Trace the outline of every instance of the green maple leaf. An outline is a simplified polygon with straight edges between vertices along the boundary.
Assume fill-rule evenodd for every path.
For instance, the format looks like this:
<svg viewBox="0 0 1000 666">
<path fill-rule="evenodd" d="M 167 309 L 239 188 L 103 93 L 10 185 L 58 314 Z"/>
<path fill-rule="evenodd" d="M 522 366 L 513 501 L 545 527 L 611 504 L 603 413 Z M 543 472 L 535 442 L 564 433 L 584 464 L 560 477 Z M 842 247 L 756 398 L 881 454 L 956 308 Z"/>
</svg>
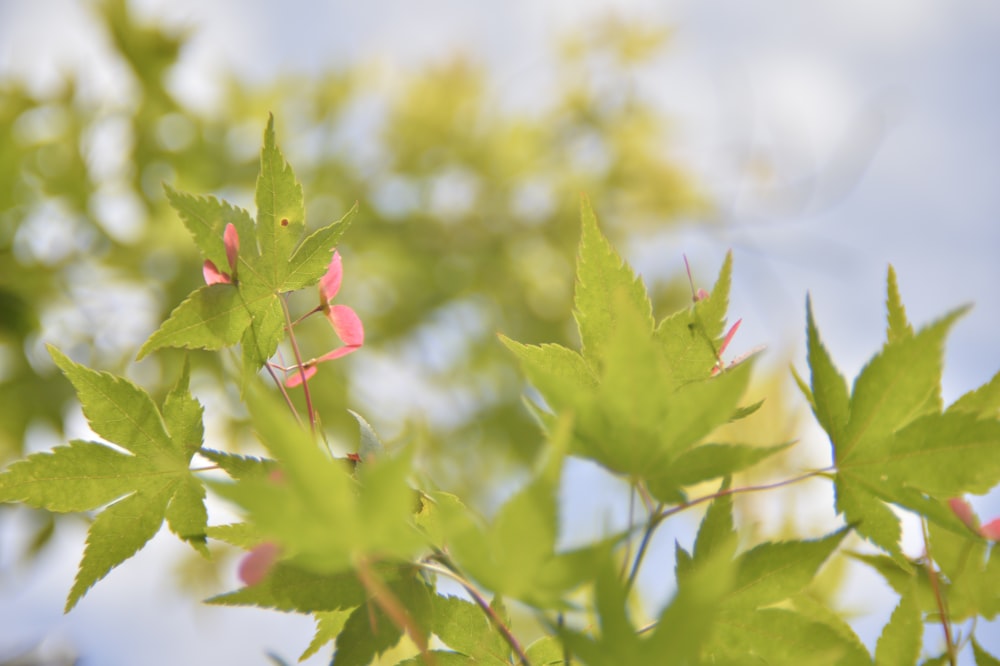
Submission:
<svg viewBox="0 0 1000 666">
<path fill-rule="evenodd" d="M 261 257 L 260 273 L 264 283 L 277 290 L 288 273 L 288 260 L 305 229 L 305 215 L 302 189 L 289 165 L 276 145 L 273 116 L 269 116 L 260 157 L 260 169 L 256 185 L 255 200 L 257 208 L 256 231 Z"/>
<path fill-rule="evenodd" d="M 316 631 L 312 640 L 299 658 L 300 662 L 304 661 L 316 653 L 327 644 L 335 641 L 336 637 L 340 634 L 352 612 L 345 610 L 343 611 L 334 611 L 318 612 L 313 614 L 316 624 Z"/>
<path fill-rule="evenodd" d="M 474 603 L 457 597 L 436 595 L 432 599 L 432 633 L 439 637 L 447 646 L 470 658 L 476 663 L 501 664 L 509 663 L 510 647 L 481 609 Z"/>
<path fill-rule="evenodd" d="M 683 497 L 680 486 L 738 471 L 766 457 L 765 450 L 733 445 L 696 453 L 698 444 L 720 425 L 754 411 L 737 406 L 749 382 L 750 362 L 717 373 L 731 274 L 731 255 L 724 262 L 712 294 L 655 326 L 645 287 L 602 234 L 587 200 L 582 201 L 582 229 L 577 268 L 575 312 L 582 344 L 581 353 L 556 345 L 524 345 L 500 336 L 503 343 L 518 357 L 527 376 L 543 396 L 547 408 L 556 414 L 572 414 L 575 426 L 569 452 L 593 460 L 611 470 L 636 479 L 646 479 L 658 499 L 671 502 Z M 555 420 L 543 410 L 538 410 L 542 421 L 550 430 Z"/>
<path fill-rule="evenodd" d="M 712 663 L 732 664 L 755 663 L 823 666 L 831 664 L 870 666 L 871 658 L 867 651 L 858 641 L 845 637 L 833 627 L 792 610 L 781 608 L 765 608 L 737 617 L 727 618 L 718 622 L 711 650 Z"/>
<path fill-rule="evenodd" d="M 795 610 L 769 608 L 798 598 L 846 535 L 845 528 L 818 540 L 765 543 L 735 556 L 737 537 L 733 525 L 731 495 L 723 495 L 713 500 L 698 531 L 693 555 L 677 545 L 678 594 L 656 628 L 671 640 L 663 639 L 663 650 L 672 656 L 672 663 L 712 663 L 735 664 L 758 660 L 764 663 L 870 663 L 867 652 L 850 629 Z M 677 659 L 676 646 L 686 644 L 686 648 Z M 729 487 L 727 480 L 722 487 L 723 492 Z"/>
<path fill-rule="evenodd" d="M 336 640 L 336 649 L 331 666 L 364 666 L 398 642 L 402 636 L 404 628 L 397 625 L 385 612 L 382 606 L 374 599 L 369 599 L 350 614 Z M 432 616 L 432 596 L 427 585 L 415 575 L 411 573 L 387 584 L 388 592 L 405 610 L 426 643 L 429 632 L 429 622 Z"/>
<path fill-rule="evenodd" d="M 971 413 L 983 418 L 997 418 L 1000 414 L 1000 371 L 986 384 L 965 394 L 947 408 L 949 412 L 956 411 Z"/>
<path fill-rule="evenodd" d="M 1000 660 L 985 650 L 973 636 L 972 642 L 973 652 L 976 666 L 1000 666 Z"/>
<path fill-rule="evenodd" d="M 826 664 L 824 663 L 870 664 L 870 656 L 853 633 L 797 611 L 772 606 L 796 597 L 814 578 L 818 570 L 842 541 L 847 532 L 846 527 L 821 539 L 765 543 L 738 555 L 732 562 L 731 585 L 717 597 L 713 629 L 703 648 L 704 653 L 721 663 L 739 663 L 751 656 L 765 663 Z M 716 535 L 709 543 L 721 544 L 708 550 L 707 557 L 723 555 L 732 547 L 725 516 L 712 518 L 707 514 L 698 538 L 699 547 L 704 535 Z"/>
<path fill-rule="evenodd" d="M 744 470 L 790 447 L 791 443 L 765 447 L 761 446 L 729 444 L 713 444 L 709 443 L 694 447 L 674 459 L 672 465 L 656 475 L 650 474 L 647 480 L 647 485 L 651 493 L 660 500 L 668 502 L 683 502 L 687 496 L 680 489 L 710 480 L 731 475 Z"/>
<path fill-rule="evenodd" d="M 818 420 L 830 437 L 836 469 L 836 508 L 862 535 L 894 556 L 902 566 L 907 566 L 899 548 L 900 520 L 886 504 L 893 504 L 920 513 L 938 524 L 961 534 L 966 529 L 942 501 L 966 492 L 985 493 L 1000 480 L 1000 460 L 995 453 L 1000 443 L 1000 423 L 994 415 L 1000 401 L 1000 392 L 992 383 L 964 397 L 944 414 L 940 395 L 944 339 L 949 329 L 966 309 L 959 309 L 916 332 L 908 322 L 898 292 L 895 274 L 890 266 L 887 283 L 887 342 L 861 371 L 850 392 L 822 343 L 807 300 L 807 330 L 811 387 L 799 380 Z"/>
<path fill-rule="evenodd" d="M 237 606 L 255 606 L 299 613 L 333 612 L 353 609 L 364 603 L 367 596 L 364 587 L 353 572 L 345 571 L 329 574 L 321 574 L 284 562 L 279 562 L 260 583 L 210 598 L 205 602 L 214 605 Z"/>
<path fill-rule="evenodd" d="M 655 331 L 656 339 L 662 347 L 663 354 L 669 361 L 668 373 L 664 379 L 669 389 L 675 389 L 688 383 L 704 379 L 706 372 L 719 361 L 718 356 L 725 328 L 732 271 L 732 253 L 728 252 L 709 297 L 696 301 L 691 308 L 679 311 L 661 321 Z"/>
<path fill-rule="evenodd" d="M 713 499 L 706 512 L 698 531 L 691 559 L 692 564 L 709 561 L 715 557 L 722 557 L 728 560 L 735 556 L 738 541 L 732 514 L 733 499 L 731 494 L 724 494 Z M 720 488 L 720 492 L 727 492 L 731 486 L 731 479 L 727 477 Z"/>
<path fill-rule="evenodd" d="M 599 230 L 596 217 L 588 200 L 582 197 L 581 204 L 582 231 L 578 259 L 574 314 L 578 324 L 584 357 L 598 368 L 602 363 L 609 338 L 617 327 L 615 322 L 624 310 L 634 315 L 639 327 L 652 330 L 653 324 L 651 304 L 644 284 L 621 258 Z"/>
<path fill-rule="evenodd" d="M 609 566 L 600 571 L 595 584 L 595 609 L 600 620 L 599 636 L 561 628 L 560 633 L 570 650 L 588 664 L 607 666 L 622 664 L 659 664 L 666 666 L 701 663 L 700 653 L 707 648 L 717 620 L 720 600 L 731 589 L 734 570 L 727 553 L 720 551 L 703 557 L 694 565 L 686 566 L 684 575 L 678 577 L 678 590 L 671 602 L 663 611 L 651 631 L 638 632 L 628 616 L 626 592 L 615 571 Z"/>
<path fill-rule="evenodd" d="M 913 336 L 914 330 L 907 318 L 898 288 L 898 282 L 894 268 L 890 265 L 888 269 L 887 284 L 887 298 L 886 302 L 887 312 L 887 339 L 889 343 L 901 341 Z"/>
<path fill-rule="evenodd" d="M 280 543 L 288 560 L 319 573 L 333 573 L 349 569 L 359 556 L 369 554 L 378 557 L 408 559 L 424 545 L 424 539 L 413 525 L 414 491 L 406 481 L 410 471 L 410 455 L 383 456 L 374 464 L 359 466 L 355 477 L 343 461 L 330 458 L 273 397 L 262 393 L 251 393 L 248 400 L 253 424 L 261 441 L 273 456 L 282 473 L 280 481 L 257 475 L 245 475 L 234 483 L 213 483 L 212 487 L 221 495 L 243 507 L 262 536 Z"/>
<path fill-rule="evenodd" d="M 504 503 L 490 523 L 485 525 L 459 503 L 446 496 L 434 496 L 436 511 L 422 518 L 421 523 L 434 542 L 446 544 L 451 555 L 465 572 L 499 595 L 514 598 L 541 608 L 566 608 L 565 594 L 589 578 L 595 566 L 606 560 L 617 537 L 572 551 L 556 553 L 558 514 L 556 494 L 561 467 L 571 426 L 570 419 L 562 417 L 550 435 L 546 460 L 540 472 Z"/>
<path fill-rule="evenodd" d="M 915 591 L 911 589 L 902 595 L 898 604 L 884 628 L 878 640 L 874 657 L 876 666 L 889 666 L 897 664 L 909 664 L 916 663 L 922 645 L 923 627 L 920 609 L 917 603 Z"/>
<path fill-rule="evenodd" d="M 229 265 L 223 238 L 225 227 L 231 223 L 236 229 L 239 239 L 235 270 L 226 283 L 207 285 L 192 292 L 169 316 L 140 348 L 138 360 L 162 347 L 217 350 L 240 343 L 244 362 L 244 386 L 275 352 L 285 333 L 286 319 L 281 294 L 316 284 L 328 267 L 334 247 L 357 213 L 357 204 L 339 220 L 317 230 L 304 239 L 305 225 L 302 188 L 276 144 L 272 116 L 265 129 L 255 196 L 257 207 L 256 221 L 247 211 L 211 197 L 197 197 L 166 188 L 167 198 L 190 232 L 203 257 L 219 268 Z"/>
<path fill-rule="evenodd" d="M 239 290 L 232 284 L 212 284 L 198 288 L 170 314 L 166 321 L 145 342 L 138 353 L 136 360 L 140 360 L 151 352 L 164 347 L 193 349 L 218 350 L 235 344 L 240 341 L 251 319 L 251 314 L 240 296 Z"/>
<path fill-rule="evenodd" d="M 996 592 L 1000 583 L 1000 549 L 995 545 L 988 547 L 985 540 L 970 531 L 961 535 L 932 523 L 928 527 L 931 549 L 934 559 L 944 576 L 947 593 L 949 616 L 955 622 L 978 616 L 993 620 L 1000 612 L 1000 599 Z"/>
<path fill-rule="evenodd" d="M 188 466 L 202 439 L 202 407 L 189 393 L 187 365 L 160 411 L 145 391 L 124 379 L 77 364 L 50 345 L 50 355 L 74 386 L 92 431 L 123 450 L 95 442 L 77 440 L 48 452 L 35 454 L 10 466 L 0 477 L 0 501 L 17 501 L 56 512 L 89 512 L 111 503 L 96 516 L 89 530 L 86 549 L 65 607 L 68 612 L 93 584 L 144 546 L 159 530 L 165 518 L 172 532 L 205 554 L 206 516 L 203 487 Z"/>
<path fill-rule="evenodd" d="M 210 196 L 200 197 L 177 191 L 165 183 L 164 187 L 168 203 L 176 211 L 201 252 L 203 258 L 211 261 L 218 267 L 226 266 L 228 261 L 223 241 L 223 233 L 227 224 L 232 223 L 236 227 L 240 240 L 240 262 L 254 267 L 258 255 L 254 220 L 246 210 Z"/>
<path fill-rule="evenodd" d="M 766 542 L 737 556 L 735 563 L 736 571 L 732 590 L 724 596 L 721 603 L 726 611 L 743 611 L 778 603 L 800 592 L 813 578 L 821 565 L 827 560 L 843 539 L 847 532 L 846 527 L 821 539 L 779 542 Z"/>
<path fill-rule="evenodd" d="M 540 666 L 557 666 L 565 663 L 566 657 L 565 649 L 559 640 L 554 636 L 543 636 L 530 644 L 526 649 L 525 653 L 530 663 Z"/>
</svg>

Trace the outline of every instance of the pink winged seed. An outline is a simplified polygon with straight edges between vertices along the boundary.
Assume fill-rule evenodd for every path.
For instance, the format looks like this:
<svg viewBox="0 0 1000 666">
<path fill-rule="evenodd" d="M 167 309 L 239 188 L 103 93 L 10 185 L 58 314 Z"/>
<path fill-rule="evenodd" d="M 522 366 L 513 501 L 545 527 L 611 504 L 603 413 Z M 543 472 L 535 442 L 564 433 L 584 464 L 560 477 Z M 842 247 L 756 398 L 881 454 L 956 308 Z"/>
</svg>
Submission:
<svg viewBox="0 0 1000 666">
<path fill-rule="evenodd" d="M 327 270 L 321 279 L 319 285 L 321 299 L 323 303 L 327 303 L 333 299 L 339 291 L 341 285 L 343 273 L 342 261 L 339 253 L 335 250 Z"/>
<path fill-rule="evenodd" d="M 273 568 L 280 555 L 280 546 L 272 542 L 264 542 L 251 550 L 240 562 L 238 569 L 238 576 L 243 583 L 249 586 L 254 585 L 262 581 Z"/>
<path fill-rule="evenodd" d="M 235 275 L 237 266 L 237 261 L 239 249 L 239 237 L 237 229 L 232 223 L 228 223 L 225 228 L 224 233 L 224 244 L 228 263 L 233 275 Z"/>
<path fill-rule="evenodd" d="M 986 539 L 993 541 L 1000 541 L 1000 517 L 987 523 L 980 528 L 980 535 Z"/>
<path fill-rule="evenodd" d="M 287 388 L 293 388 L 303 383 L 303 376 L 305 381 L 308 381 L 311 377 L 315 375 L 318 369 L 315 365 L 306 365 L 303 371 L 301 371 L 295 368 L 293 373 L 286 379 L 284 383 Z"/>
<path fill-rule="evenodd" d="M 993 541 L 1000 541 L 1000 518 L 995 519 L 979 527 L 979 521 L 972 507 L 968 501 L 961 497 L 957 497 L 948 500 L 948 506 L 957 517 L 971 530 L 977 533 L 985 539 Z"/>
<path fill-rule="evenodd" d="M 978 531 L 978 521 L 969 502 L 962 498 L 958 497 L 947 500 L 949 507 L 956 516 L 972 531 Z"/>
<path fill-rule="evenodd" d="M 723 354 L 738 330 L 742 322 L 742 319 L 738 319 L 729 330 L 725 336 L 719 348 L 719 355 Z"/>
<path fill-rule="evenodd" d="M 343 305 L 335 305 L 330 308 L 327 317 L 338 336 L 345 345 L 357 347 L 362 345 L 364 341 L 364 330 L 361 320 L 351 307 Z"/>
<path fill-rule="evenodd" d="M 361 320 L 353 309 L 345 305 L 330 305 L 330 301 L 336 296 L 340 289 L 343 275 L 342 259 L 335 249 L 327 270 L 319 282 L 320 307 L 343 345 L 303 364 L 303 370 L 294 369 L 284 382 L 286 387 L 293 388 L 310 379 L 317 371 L 316 366 L 320 363 L 337 359 L 347 355 L 361 347 L 364 342 L 364 329 Z"/>
<path fill-rule="evenodd" d="M 237 261 L 239 249 L 239 238 L 237 230 L 233 224 L 229 222 L 224 229 L 224 243 L 227 259 L 231 271 L 230 275 L 219 270 L 217 266 L 210 260 L 205 260 L 203 264 L 203 274 L 206 284 L 210 285 L 215 284 L 231 284 L 236 273 Z"/>
<path fill-rule="evenodd" d="M 207 285 L 218 284 L 230 284 L 232 281 L 229 275 L 221 272 L 211 260 L 205 260 L 203 264 L 203 276 Z"/>
</svg>

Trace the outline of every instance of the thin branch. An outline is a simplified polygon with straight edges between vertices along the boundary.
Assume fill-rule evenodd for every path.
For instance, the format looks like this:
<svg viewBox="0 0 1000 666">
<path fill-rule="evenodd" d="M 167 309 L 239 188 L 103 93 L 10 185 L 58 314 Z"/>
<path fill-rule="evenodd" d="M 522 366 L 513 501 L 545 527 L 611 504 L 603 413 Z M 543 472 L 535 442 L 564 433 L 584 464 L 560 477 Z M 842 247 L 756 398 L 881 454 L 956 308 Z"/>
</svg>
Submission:
<svg viewBox="0 0 1000 666">
<path fill-rule="evenodd" d="M 277 377 L 271 364 L 266 362 L 264 367 L 265 367 L 281 393 L 289 409 L 295 418 L 300 427 L 305 427 L 282 381 Z"/>
<path fill-rule="evenodd" d="M 652 535 L 656 528 L 663 519 L 656 519 L 661 513 L 663 509 L 663 503 L 659 503 L 650 514 L 647 523 L 641 542 L 625 585 L 625 596 L 629 594 L 634 584 L 638 574 L 638 571 L 649 545 Z"/>
<path fill-rule="evenodd" d="M 286 324 L 286 328 L 293 351 L 299 372 L 301 376 L 306 408 L 310 426 L 312 432 L 315 433 L 315 417 L 306 375 L 305 373 L 306 369 L 303 363 L 300 351 L 294 334 L 293 325 L 287 305 L 287 301 L 283 298 L 280 298 L 282 309 Z"/>
<path fill-rule="evenodd" d="M 921 524 L 926 554 L 925 565 L 928 577 L 937 606 L 947 646 L 947 654 L 951 666 L 956 666 L 957 658 L 953 641 L 948 612 L 946 606 L 946 602 L 941 592 L 940 583 L 937 572 L 934 568 L 929 535 L 926 518 L 921 518 Z"/>
<path fill-rule="evenodd" d="M 302 315 L 293 322 L 292 323 L 293 326 L 298 324 L 310 316 L 318 312 L 322 311 L 322 306 L 320 305 Z"/>
<path fill-rule="evenodd" d="M 488 617 L 517 656 L 523 666 L 530 666 L 530 662 L 523 648 L 504 621 L 498 616 L 496 612 L 474 585 L 462 576 L 447 564 L 447 560 L 443 553 L 439 553 L 437 557 L 442 563 L 438 565 L 431 562 L 418 562 L 418 566 L 448 577 L 457 582 L 468 592 L 474 601 Z"/>
<path fill-rule="evenodd" d="M 652 512 L 657 502 L 655 502 L 648 489 L 644 481 L 638 480 L 635 485 L 636 490 L 637 490 L 647 512 Z"/>
<path fill-rule="evenodd" d="M 817 476 L 823 476 L 834 470 L 833 466 L 812 471 L 799 476 L 773 483 L 754 486 L 737 487 L 723 490 L 682 503 L 658 513 L 652 518 L 658 523 L 675 514 L 699 504 L 729 495 L 770 490 L 793 484 Z"/>
<path fill-rule="evenodd" d="M 635 509 L 635 504 L 637 492 L 635 483 L 633 484 L 629 495 L 628 514 L 627 524 L 631 532 L 633 525 Z M 627 565 L 631 557 L 631 538 L 626 540 L 626 550 L 622 560 L 621 568 L 619 574 L 619 578 L 624 578 Z"/>
</svg>

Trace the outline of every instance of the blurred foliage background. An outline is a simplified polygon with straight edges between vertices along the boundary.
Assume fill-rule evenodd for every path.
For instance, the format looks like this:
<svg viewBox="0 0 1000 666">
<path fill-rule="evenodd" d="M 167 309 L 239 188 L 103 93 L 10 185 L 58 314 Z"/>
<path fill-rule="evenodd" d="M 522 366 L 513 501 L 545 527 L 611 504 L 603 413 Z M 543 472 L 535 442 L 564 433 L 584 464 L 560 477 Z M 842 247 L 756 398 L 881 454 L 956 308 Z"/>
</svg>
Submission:
<svg viewBox="0 0 1000 666">
<path fill-rule="evenodd" d="M 200 258 L 183 225 L 166 203 L 162 183 L 193 194 L 213 194 L 251 210 L 261 135 L 269 111 L 275 116 L 279 144 L 304 187 L 310 230 L 338 218 L 357 201 L 361 212 L 340 247 L 346 275 L 338 302 L 351 305 L 363 319 L 368 339 L 361 351 L 324 368 L 310 384 L 324 427 L 345 452 L 356 448 L 357 426 L 345 408 L 357 409 L 388 439 L 418 442 L 422 472 L 433 482 L 481 504 L 531 460 L 541 437 L 521 402 L 525 386 L 513 359 L 495 339 L 498 331 L 520 341 L 577 344 L 571 312 L 580 193 L 591 197 L 606 233 L 618 244 L 708 216 L 710 203 L 671 155 L 670 124 L 639 87 L 634 73 L 669 44 L 668 29 L 609 18 L 553 44 L 558 70 L 551 102 L 529 112 L 509 110 L 495 100 L 487 68 L 460 54 L 386 79 L 374 63 L 331 69 L 318 76 L 291 75 L 267 84 L 248 84 L 230 76 L 213 110 L 187 108 L 170 90 L 169 77 L 191 32 L 136 21 L 125 0 L 110 0 L 93 6 L 130 83 L 127 96 L 96 100 L 80 95 L 78 82 L 67 77 L 58 93 L 38 95 L 23 80 L 0 80 L 0 256 L 0 464 L 30 453 L 33 432 L 64 441 L 74 411 L 71 388 L 50 362 L 43 343 L 53 343 L 82 363 L 128 376 L 160 396 L 175 379 L 184 353 L 164 350 L 135 365 L 137 347 L 202 279 Z M 249 438 L 238 398 L 234 355 L 192 352 L 196 394 L 208 403 L 210 447 L 240 450 Z M 789 440 L 795 422 L 780 399 L 769 403 L 752 428 L 734 433 L 742 442 Z M 658 317 L 689 304 L 686 281 L 650 284 Z M 321 354 L 334 343 L 328 326 L 308 324 L 296 329 L 306 356 Z M 57 526 L 50 515 L 36 511 L 29 554 L 44 546 Z M 292 297 L 293 312 L 314 306 L 312 292 Z"/>
</svg>

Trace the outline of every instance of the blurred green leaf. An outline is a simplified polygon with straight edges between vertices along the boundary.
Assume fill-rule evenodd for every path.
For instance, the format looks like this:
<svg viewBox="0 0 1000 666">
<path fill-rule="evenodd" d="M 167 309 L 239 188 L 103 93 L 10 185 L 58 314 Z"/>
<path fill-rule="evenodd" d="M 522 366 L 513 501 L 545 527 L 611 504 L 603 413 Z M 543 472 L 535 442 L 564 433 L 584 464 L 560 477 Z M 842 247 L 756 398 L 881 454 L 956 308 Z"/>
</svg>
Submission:
<svg viewBox="0 0 1000 666">
<path fill-rule="evenodd" d="M 50 355 L 75 387 L 89 425 L 97 434 L 125 449 L 127 454 L 99 443 L 77 441 L 49 452 L 35 454 L 7 468 L 0 477 L 0 500 L 21 502 L 53 511 L 86 511 L 119 500 L 100 512 L 88 531 L 87 544 L 74 585 L 69 593 L 66 610 L 70 610 L 93 584 L 144 546 L 159 531 L 165 516 L 172 531 L 204 554 L 206 515 L 203 488 L 187 468 L 191 458 L 201 443 L 201 407 L 188 391 L 186 370 L 169 397 L 162 414 L 145 391 L 121 378 L 76 364 L 54 347 L 49 347 Z"/>
<path fill-rule="evenodd" d="M 923 632 L 923 626 L 920 610 L 916 602 L 915 593 L 911 592 L 903 595 L 882 632 L 878 640 L 874 657 L 876 666 L 885 666 L 899 664 L 915 664 L 921 651 Z"/>
</svg>

